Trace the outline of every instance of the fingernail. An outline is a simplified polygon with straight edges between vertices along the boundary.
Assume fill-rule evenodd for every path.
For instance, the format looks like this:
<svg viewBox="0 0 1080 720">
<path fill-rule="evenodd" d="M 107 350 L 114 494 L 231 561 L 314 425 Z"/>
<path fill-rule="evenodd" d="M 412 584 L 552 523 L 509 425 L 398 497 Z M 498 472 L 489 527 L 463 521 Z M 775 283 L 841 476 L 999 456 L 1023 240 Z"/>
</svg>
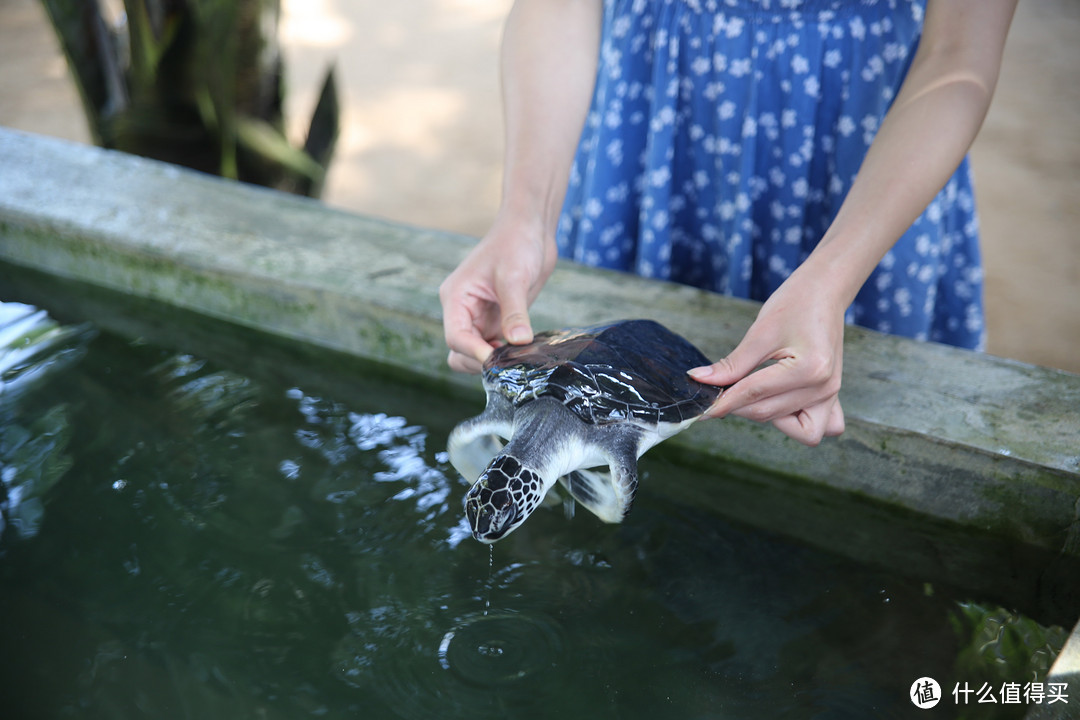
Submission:
<svg viewBox="0 0 1080 720">
<path fill-rule="evenodd" d="M 510 330 L 507 336 L 508 341 L 513 344 L 519 344 L 528 342 L 531 337 L 531 332 L 526 326 L 516 326 Z"/>
<path fill-rule="evenodd" d="M 703 380 L 709 377 L 712 373 L 712 367 L 706 366 L 689 369 L 686 373 L 696 380 Z"/>
</svg>

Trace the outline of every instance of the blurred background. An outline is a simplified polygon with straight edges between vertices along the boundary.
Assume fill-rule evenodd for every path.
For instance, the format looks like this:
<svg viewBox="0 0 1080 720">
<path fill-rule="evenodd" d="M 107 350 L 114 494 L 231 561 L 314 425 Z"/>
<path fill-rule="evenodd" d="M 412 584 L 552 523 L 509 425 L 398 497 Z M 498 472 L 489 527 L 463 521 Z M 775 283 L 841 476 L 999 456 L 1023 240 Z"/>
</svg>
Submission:
<svg viewBox="0 0 1080 720">
<path fill-rule="evenodd" d="M 334 66 L 341 120 L 338 140 L 322 193 L 323 201 L 335 207 L 406 223 L 475 236 L 483 235 L 498 203 L 502 144 L 498 57 L 502 24 L 512 0 L 283 0 L 278 34 L 285 70 L 284 131 L 295 146 L 303 145 L 328 67 Z M 1080 373 L 1080 105 L 1080 84 L 1074 79 L 1080 60 L 1080 0 L 1031 0 L 1019 3 L 994 104 L 972 152 L 984 244 L 990 353 Z M 39 0 L 0 0 L 0 125 L 86 143 L 93 138 L 57 38 Z"/>
</svg>

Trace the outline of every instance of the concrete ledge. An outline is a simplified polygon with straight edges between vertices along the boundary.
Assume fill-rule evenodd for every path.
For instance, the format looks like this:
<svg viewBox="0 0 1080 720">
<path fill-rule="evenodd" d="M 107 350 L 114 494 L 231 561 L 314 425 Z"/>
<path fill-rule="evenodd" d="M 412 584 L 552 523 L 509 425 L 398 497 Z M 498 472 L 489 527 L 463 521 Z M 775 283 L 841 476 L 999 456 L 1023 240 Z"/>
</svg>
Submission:
<svg viewBox="0 0 1080 720">
<path fill-rule="evenodd" d="M 1047 675 L 1045 683 L 1056 683 L 1064 686 L 1064 693 L 1067 697 L 1067 701 L 1034 705 L 1025 716 L 1025 720 L 1074 720 L 1080 715 L 1075 706 L 1080 699 L 1078 691 L 1080 687 L 1080 624 L 1076 625 Z"/>
<path fill-rule="evenodd" d="M 0 130 L 0 261 L 171 304 L 212 317 L 379 361 L 481 399 L 478 380 L 451 373 L 446 367 L 436 288 L 470 247 L 468 239 L 337 212 L 313 201 L 211 178 L 158 163 L 89 147 Z M 769 470 L 815 492 L 840 494 L 953 526 L 1009 546 L 1035 551 L 1001 572 L 1028 584 L 1062 616 L 1077 617 L 1080 589 L 1080 376 L 932 344 L 909 341 L 852 328 L 847 332 L 843 399 L 849 431 L 815 449 L 804 448 L 769 428 L 736 419 L 702 423 L 663 447 L 702 469 L 735 462 Z M 562 264 L 533 309 L 537 328 L 586 324 L 621 317 L 650 317 L 689 337 L 714 359 L 734 347 L 755 316 L 757 305 L 670 284 Z M 943 579 L 962 570 L 947 547 L 931 543 Z M 721 508 L 726 498 L 703 487 L 696 494 Z M 463 406 L 462 418 L 476 409 Z"/>
</svg>

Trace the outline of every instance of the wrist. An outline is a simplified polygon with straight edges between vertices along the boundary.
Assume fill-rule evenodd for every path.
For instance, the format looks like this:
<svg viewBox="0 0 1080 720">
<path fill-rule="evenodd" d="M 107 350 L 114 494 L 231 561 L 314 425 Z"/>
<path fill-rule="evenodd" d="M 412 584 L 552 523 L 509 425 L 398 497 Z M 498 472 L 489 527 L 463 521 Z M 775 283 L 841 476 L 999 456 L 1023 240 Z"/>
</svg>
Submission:
<svg viewBox="0 0 1080 720">
<path fill-rule="evenodd" d="M 555 239 L 558 215 L 553 216 L 541 210 L 541 205 L 526 201 L 514 203 L 504 201 L 500 206 L 494 218 L 493 227 L 500 230 L 493 234 L 516 243 L 537 243 L 545 246 L 550 245 L 553 252 L 555 247 Z"/>
<path fill-rule="evenodd" d="M 505 189 L 501 200 L 496 219 L 524 228 L 529 229 L 540 235 L 554 239 L 562 207 L 564 191 L 557 191 L 550 187 Z"/>
<path fill-rule="evenodd" d="M 803 297 L 814 297 L 832 307 L 842 314 L 847 310 L 866 281 L 873 268 L 865 269 L 839 247 L 818 247 L 789 277 L 788 282 L 800 289 L 796 295 Z"/>
<path fill-rule="evenodd" d="M 834 303 L 846 311 L 892 244 L 883 237 L 864 231 L 870 226 L 866 224 L 841 223 L 839 217 L 816 247 L 797 270 L 818 279 L 818 291 L 827 294 Z"/>
</svg>

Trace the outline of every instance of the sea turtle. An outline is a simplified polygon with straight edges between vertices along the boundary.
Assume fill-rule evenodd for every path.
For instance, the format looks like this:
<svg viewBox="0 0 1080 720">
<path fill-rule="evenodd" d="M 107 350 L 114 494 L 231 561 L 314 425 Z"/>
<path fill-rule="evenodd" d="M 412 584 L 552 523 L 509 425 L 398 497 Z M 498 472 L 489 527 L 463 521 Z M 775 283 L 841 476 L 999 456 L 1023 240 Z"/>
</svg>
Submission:
<svg viewBox="0 0 1080 720">
<path fill-rule="evenodd" d="M 699 350 L 682 337 L 652 320 L 629 320 L 591 327 L 542 332 L 529 345 L 506 345 L 497 349 L 483 365 L 483 382 L 488 398 L 483 413 L 458 425 L 449 436 L 448 451 L 451 463 L 468 479 L 478 478 L 465 497 L 465 510 L 475 539 L 491 544 L 517 528 L 534 511 L 558 479 L 575 499 L 605 522 L 620 522 L 631 508 L 637 485 L 637 458 L 654 445 L 684 429 L 701 416 L 721 392 L 719 387 L 701 384 L 687 375 L 687 370 L 710 362 Z M 609 471 L 588 470 L 606 465 Z"/>
</svg>

